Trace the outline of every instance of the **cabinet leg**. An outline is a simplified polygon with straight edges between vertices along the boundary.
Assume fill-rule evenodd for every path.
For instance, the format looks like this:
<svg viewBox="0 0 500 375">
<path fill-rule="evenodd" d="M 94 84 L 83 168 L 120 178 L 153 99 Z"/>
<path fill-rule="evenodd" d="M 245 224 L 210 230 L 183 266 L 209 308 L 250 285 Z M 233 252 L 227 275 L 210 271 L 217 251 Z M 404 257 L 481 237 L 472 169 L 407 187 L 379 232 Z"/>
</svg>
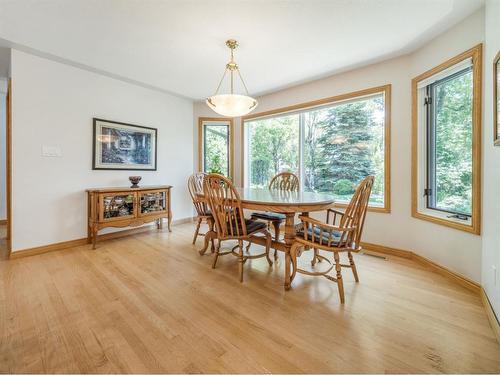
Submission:
<svg viewBox="0 0 500 375">
<path fill-rule="evenodd" d="M 95 226 L 92 231 L 92 249 L 94 250 L 96 249 L 97 235 L 98 233 L 97 226 Z"/>
<path fill-rule="evenodd" d="M 168 231 L 170 232 L 172 231 L 171 229 L 171 225 L 172 219 L 171 212 L 168 217 Z"/>
<path fill-rule="evenodd" d="M 88 225 L 87 236 L 87 244 L 91 244 L 92 242 L 93 235 L 92 226 L 90 225 Z"/>
</svg>

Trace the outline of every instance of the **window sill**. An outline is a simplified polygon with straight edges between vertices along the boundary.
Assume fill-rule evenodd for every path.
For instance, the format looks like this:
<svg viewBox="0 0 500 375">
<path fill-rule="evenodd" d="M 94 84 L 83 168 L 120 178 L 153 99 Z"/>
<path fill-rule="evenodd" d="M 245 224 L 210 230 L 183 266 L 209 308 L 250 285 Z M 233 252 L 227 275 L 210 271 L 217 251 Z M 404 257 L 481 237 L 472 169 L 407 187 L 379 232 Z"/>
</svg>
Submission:
<svg viewBox="0 0 500 375">
<path fill-rule="evenodd" d="M 391 213 L 391 211 L 390 207 L 374 206 L 368 206 L 368 212 L 385 213 Z M 335 202 L 334 207 L 341 208 L 345 208 L 349 205 L 346 203 L 347 204 L 342 203 L 336 203 Z"/>
<path fill-rule="evenodd" d="M 414 211 L 412 213 L 412 217 L 426 221 L 432 222 L 432 223 L 471 233 L 478 235 L 480 235 L 480 228 L 476 221 L 472 218 L 469 223 L 465 223 L 458 219 L 446 218 L 439 214 L 432 214 L 432 211 L 427 210 L 426 213 Z"/>
</svg>

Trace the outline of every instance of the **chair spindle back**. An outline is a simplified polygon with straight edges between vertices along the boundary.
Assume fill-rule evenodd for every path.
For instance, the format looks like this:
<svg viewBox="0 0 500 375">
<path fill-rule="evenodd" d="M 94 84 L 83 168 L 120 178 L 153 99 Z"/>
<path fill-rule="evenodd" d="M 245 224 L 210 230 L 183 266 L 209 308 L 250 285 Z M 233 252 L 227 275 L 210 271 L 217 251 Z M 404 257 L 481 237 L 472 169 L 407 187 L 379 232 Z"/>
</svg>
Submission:
<svg viewBox="0 0 500 375">
<path fill-rule="evenodd" d="M 218 174 L 207 174 L 204 180 L 204 194 L 209 203 L 215 223 L 216 229 L 219 239 L 247 236 L 244 214 L 241 204 L 241 200 L 231 181 L 223 176 Z"/>
<path fill-rule="evenodd" d="M 374 176 L 367 176 L 358 186 L 352 198 L 341 219 L 340 224 L 341 227 L 353 227 L 357 229 L 352 234 L 349 245 L 354 245 L 355 247 L 359 247 L 367 210 L 370 196 L 374 181 Z"/>
<path fill-rule="evenodd" d="M 200 173 L 195 173 L 189 177 L 188 182 L 188 189 L 190 194 L 198 216 L 209 216 L 209 209 L 205 199 L 203 197 L 203 181 L 207 173 L 199 172 Z"/>
<path fill-rule="evenodd" d="M 299 181 L 298 177 L 294 174 L 290 172 L 281 172 L 273 177 L 269 185 L 269 189 L 272 190 L 295 191 L 299 191 Z"/>
</svg>

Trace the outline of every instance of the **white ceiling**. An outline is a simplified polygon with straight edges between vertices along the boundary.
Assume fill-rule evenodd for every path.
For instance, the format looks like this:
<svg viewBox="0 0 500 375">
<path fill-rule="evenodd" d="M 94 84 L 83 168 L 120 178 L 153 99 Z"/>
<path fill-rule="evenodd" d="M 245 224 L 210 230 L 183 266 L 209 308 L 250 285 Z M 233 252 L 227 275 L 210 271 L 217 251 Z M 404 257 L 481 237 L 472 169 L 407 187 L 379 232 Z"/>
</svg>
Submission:
<svg viewBox="0 0 500 375">
<path fill-rule="evenodd" d="M 0 45 L 16 47 L 63 60 L 194 99 L 200 99 L 213 94 L 228 58 L 228 50 L 224 43 L 227 38 L 235 38 L 241 43 L 236 52 L 236 59 L 252 95 L 265 93 L 376 61 L 410 52 L 484 5 L 482 0 L 225 0 L 186 0 L 0 0 Z"/>
</svg>

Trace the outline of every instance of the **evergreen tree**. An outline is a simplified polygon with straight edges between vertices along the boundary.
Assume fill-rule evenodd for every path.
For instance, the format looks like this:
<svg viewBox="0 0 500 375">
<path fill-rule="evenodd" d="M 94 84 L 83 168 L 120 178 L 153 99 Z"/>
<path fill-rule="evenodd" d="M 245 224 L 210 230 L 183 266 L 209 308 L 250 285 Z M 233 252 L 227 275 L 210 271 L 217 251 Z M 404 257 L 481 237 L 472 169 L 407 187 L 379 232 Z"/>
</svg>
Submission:
<svg viewBox="0 0 500 375">
<path fill-rule="evenodd" d="M 375 173 L 370 144 L 373 138 L 371 128 L 373 124 L 371 112 L 367 110 L 367 101 L 361 101 L 342 105 L 330 108 L 324 120 L 319 123 L 321 135 L 318 141 L 320 157 L 320 161 L 315 169 L 316 188 L 321 191 L 333 191 L 335 183 L 341 180 L 351 181 L 353 185 L 358 183 L 365 177 Z"/>
</svg>

